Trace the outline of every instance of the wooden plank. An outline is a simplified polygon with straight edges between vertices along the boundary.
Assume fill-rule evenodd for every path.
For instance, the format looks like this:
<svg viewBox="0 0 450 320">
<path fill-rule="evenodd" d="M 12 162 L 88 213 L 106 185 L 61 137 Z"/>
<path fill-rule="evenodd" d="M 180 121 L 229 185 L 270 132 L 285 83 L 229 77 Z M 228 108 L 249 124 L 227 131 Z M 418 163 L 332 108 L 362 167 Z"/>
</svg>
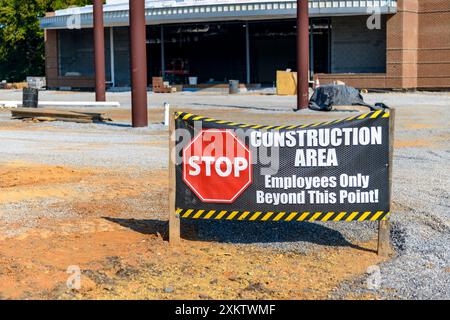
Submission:
<svg viewBox="0 0 450 320">
<path fill-rule="evenodd" d="M 47 109 L 38 109 L 20 108 L 18 109 L 11 110 L 12 117 L 18 119 L 41 118 L 55 118 L 59 121 L 68 121 L 84 123 L 89 122 L 95 122 L 93 121 L 101 122 L 109 120 L 103 117 L 103 113 L 84 112 L 72 111 L 59 110 Z"/>
<path fill-rule="evenodd" d="M 173 112 L 170 112 L 169 122 L 169 242 L 171 247 L 178 247 L 181 241 L 180 230 L 180 216 L 176 214 L 176 174 L 175 151 L 175 141 L 176 137 L 175 128 L 175 117 Z"/>
<path fill-rule="evenodd" d="M 38 117 L 34 118 L 29 118 L 34 121 L 50 122 L 57 121 L 57 119 L 56 118 L 48 117 Z"/>
<path fill-rule="evenodd" d="M 389 220 L 379 221 L 378 240 L 378 255 L 386 257 L 392 252 L 392 249 L 390 241 L 390 233 L 391 225 Z M 394 141 L 395 137 L 395 109 L 390 109 L 389 128 L 389 184 L 389 198 L 390 208 L 392 211 L 392 191 L 393 169 Z"/>
<path fill-rule="evenodd" d="M 57 118 L 51 117 L 31 117 L 27 118 L 22 118 L 24 119 L 18 118 L 13 118 L 15 119 L 19 119 L 27 121 L 46 122 L 52 122 L 56 121 L 65 122 L 86 123 L 91 123 L 95 122 L 91 119 L 87 119 L 67 118 L 61 118 L 55 117 Z"/>
<path fill-rule="evenodd" d="M 27 109 L 20 108 L 12 110 L 11 111 L 11 112 L 13 116 L 27 117 L 37 117 L 39 116 L 44 117 L 48 116 L 49 117 L 55 117 L 76 118 L 81 118 L 90 119 L 93 117 L 91 116 L 86 114 L 82 114 L 69 111 L 65 111 L 45 109 L 40 110 L 34 109 Z"/>
<path fill-rule="evenodd" d="M 65 118 L 55 117 L 57 118 L 52 118 L 54 119 L 53 121 L 69 122 L 82 123 L 92 123 L 95 121 L 91 119 L 72 118 Z M 32 118 L 35 119 L 40 120 L 40 118 Z"/>
<path fill-rule="evenodd" d="M 77 116 L 82 115 L 88 116 L 90 114 L 79 112 L 80 111 L 64 110 L 60 109 L 42 108 L 18 108 L 12 111 L 16 112 L 14 113 L 33 114 L 48 114 L 53 113 L 51 114 L 69 115 L 73 115 Z"/>
<path fill-rule="evenodd" d="M 18 112 L 29 113 L 52 113 L 67 114 L 96 115 L 103 115 L 106 113 L 102 112 L 91 112 L 72 110 L 57 109 L 47 108 L 18 108 L 14 111 Z"/>
<path fill-rule="evenodd" d="M 391 230 L 390 221 L 388 220 L 382 220 L 384 221 L 379 221 L 378 240 L 378 249 L 377 251 L 379 256 L 386 257 L 393 251 L 391 251 L 390 240 L 390 228 Z"/>
</svg>

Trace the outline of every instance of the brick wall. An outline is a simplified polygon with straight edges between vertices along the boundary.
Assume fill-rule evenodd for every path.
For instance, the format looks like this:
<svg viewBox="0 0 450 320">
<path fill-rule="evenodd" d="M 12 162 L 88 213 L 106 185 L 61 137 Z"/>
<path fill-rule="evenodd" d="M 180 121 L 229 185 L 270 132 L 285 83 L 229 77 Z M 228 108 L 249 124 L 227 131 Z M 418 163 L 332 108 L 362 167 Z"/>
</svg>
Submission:
<svg viewBox="0 0 450 320">
<path fill-rule="evenodd" d="M 332 17 L 332 24 L 331 47 L 331 73 L 338 73 L 342 72 L 349 73 L 385 73 L 386 69 L 386 20 L 384 15 L 382 18 L 381 29 L 368 30 L 366 24 L 367 16 L 354 16 L 352 17 Z"/>
<path fill-rule="evenodd" d="M 420 88 L 450 88 L 450 0 L 419 0 L 419 26 L 420 30 L 418 38 L 418 47 L 417 86 Z"/>
<path fill-rule="evenodd" d="M 370 88 L 437 89 L 450 88 L 450 0 L 398 0 L 398 13 L 389 17 L 387 21 L 387 68 L 385 74 L 318 74 L 321 83 L 327 83 L 336 80 L 341 80 L 352 86 L 360 88 Z"/>
<path fill-rule="evenodd" d="M 398 13 L 388 19 L 387 28 L 387 61 L 386 84 L 388 88 L 417 88 L 417 54 L 419 29 L 418 8 L 418 4 L 419 0 L 398 0 Z"/>
</svg>

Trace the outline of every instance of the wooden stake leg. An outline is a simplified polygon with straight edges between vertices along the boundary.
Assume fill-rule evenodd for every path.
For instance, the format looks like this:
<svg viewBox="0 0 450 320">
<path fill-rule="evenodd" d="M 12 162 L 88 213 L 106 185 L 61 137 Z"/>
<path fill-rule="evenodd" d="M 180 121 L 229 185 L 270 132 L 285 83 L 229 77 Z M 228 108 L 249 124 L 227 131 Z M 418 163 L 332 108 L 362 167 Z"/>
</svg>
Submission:
<svg viewBox="0 0 450 320">
<path fill-rule="evenodd" d="M 390 243 L 390 231 L 391 227 L 390 222 L 389 220 L 384 220 L 379 222 L 378 239 L 378 255 L 383 257 L 387 257 L 392 251 Z"/>
<path fill-rule="evenodd" d="M 392 248 L 390 242 L 390 234 L 391 224 L 389 220 L 384 220 L 379 222 L 378 241 L 378 255 L 386 257 L 392 253 Z M 389 128 L 389 191 L 389 198 L 390 208 L 392 208 L 392 190 L 393 168 L 394 144 L 395 134 L 394 136 L 395 128 L 395 109 L 390 109 Z"/>
<path fill-rule="evenodd" d="M 174 152 L 175 154 L 175 122 L 174 113 L 170 111 L 169 138 L 169 240 L 170 246 L 175 247 L 179 245 L 181 241 L 180 234 L 180 217 L 176 213 L 176 166 Z"/>
</svg>

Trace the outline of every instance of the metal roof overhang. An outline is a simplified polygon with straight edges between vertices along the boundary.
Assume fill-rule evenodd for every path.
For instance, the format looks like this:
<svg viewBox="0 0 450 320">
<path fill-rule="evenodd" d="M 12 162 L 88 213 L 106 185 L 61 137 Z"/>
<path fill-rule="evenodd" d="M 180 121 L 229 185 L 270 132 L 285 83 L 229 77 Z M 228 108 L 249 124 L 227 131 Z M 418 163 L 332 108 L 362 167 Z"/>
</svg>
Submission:
<svg viewBox="0 0 450 320">
<path fill-rule="evenodd" d="M 229 4 L 217 4 L 165 7 L 166 8 L 147 8 L 145 13 L 148 25 L 201 22 L 240 20 L 244 21 L 295 18 L 297 6 L 295 1 L 257 2 Z M 381 14 L 393 14 L 397 12 L 397 0 L 354 0 L 350 1 L 338 0 L 312 0 L 309 4 L 311 17 L 334 16 L 369 15 L 375 10 Z M 74 28 L 74 20 L 77 28 L 89 28 L 93 26 L 93 17 L 92 12 L 75 14 L 59 15 L 40 19 L 40 26 L 44 29 L 61 29 Z M 118 10 L 110 10 L 105 6 L 104 18 L 106 26 L 129 26 L 129 11 L 124 9 Z"/>
</svg>

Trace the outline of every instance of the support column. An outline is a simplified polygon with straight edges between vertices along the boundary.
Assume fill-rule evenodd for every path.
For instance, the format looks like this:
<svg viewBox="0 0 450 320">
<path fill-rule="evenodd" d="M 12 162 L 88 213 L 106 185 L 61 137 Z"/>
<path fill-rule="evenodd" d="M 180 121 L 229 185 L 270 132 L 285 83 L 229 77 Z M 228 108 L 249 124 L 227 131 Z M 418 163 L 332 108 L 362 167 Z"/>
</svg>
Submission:
<svg viewBox="0 0 450 320">
<path fill-rule="evenodd" d="M 310 29 L 310 46 L 309 53 L 310 51 L 309 68 L 309 77 L 310 79 L 314 79 L 314 43 L 313 28 L 313 24 L 311 24 Z"/>
<path fill-rule="evenodd" d="M 132 95 L 132 123 L 133 127 L 144 127 L 148 126 L 147 104 L 147 65 L 146 42 L 145 2 L 145 0 L 130 0 L 129 3 L 130 36 L 131 50 L 131 73 Z"/>
<path fill-rule="evenodd" d="M 96 93 L 96 101 L 101 102 L 106 101 L 106 95 L 105 93 L 106 89 L 105 62 L 105 48 L 103 10 L 103 0 L 94 0 L 93 8 L 94 24 L 94 54 Z"/>
<path fill-rule="evenodd" d="M 308 79 L 309 71 L 309 13 L 308 0 L 297 0 L 297 110 L 305 109 L 308 108 L 309 100 L 309 77 Z"/>
<path fill-rule="evenodd" d="M 250 46 L 250 36 L 249 23 L 247 20 L 245 30 L 246 28 L 246 78 L 247 84 L 250 84 L 251 82 L 251 65 Z"/>
<path fill-rule="evenodd" d="M 115 79 L 115 61 L 114 42 L 114 28 L 112 27 L 110 27 L 110 60 L 111 78 L 112 86 L 114 87 L 116 86 Z"/>
</svg>

